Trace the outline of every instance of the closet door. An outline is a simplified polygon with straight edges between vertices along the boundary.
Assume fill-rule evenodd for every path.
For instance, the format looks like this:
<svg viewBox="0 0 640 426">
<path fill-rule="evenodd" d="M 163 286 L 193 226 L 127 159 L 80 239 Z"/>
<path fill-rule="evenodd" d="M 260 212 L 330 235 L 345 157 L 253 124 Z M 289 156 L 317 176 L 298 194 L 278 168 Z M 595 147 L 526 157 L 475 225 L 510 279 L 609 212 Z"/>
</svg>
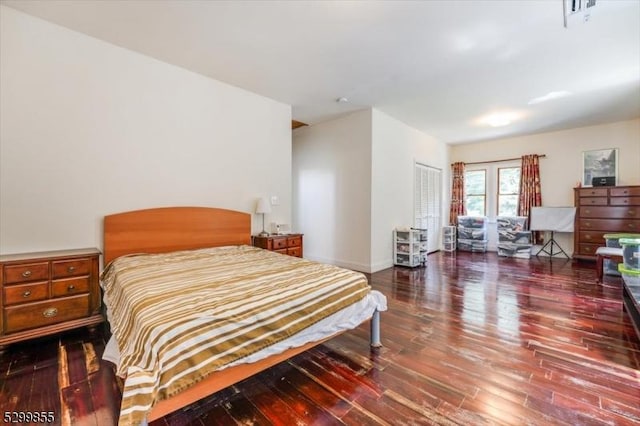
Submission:
<svg viewBox="0 0 640 426">
<path fill-rule="evenodd" d="M 440 246 L 441 212 L 441 180 L 442 170 L 417 163 L 416 162 L 415 169 L 414 209 L 415 215 L 415 222 L 414 226 L 418 228 L 426 228 L 428 231 L 428 251 L 429 253 L 439 250 Z"/>
</svg>

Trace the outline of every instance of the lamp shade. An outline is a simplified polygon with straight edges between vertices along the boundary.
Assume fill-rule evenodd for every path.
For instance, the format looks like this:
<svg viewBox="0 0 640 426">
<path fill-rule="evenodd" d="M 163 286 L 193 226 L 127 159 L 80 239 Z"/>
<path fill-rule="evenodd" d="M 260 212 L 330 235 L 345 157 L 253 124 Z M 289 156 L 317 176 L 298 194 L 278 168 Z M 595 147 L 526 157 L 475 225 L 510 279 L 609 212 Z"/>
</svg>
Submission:
<svg viewBox="0 0 640 426">
<path fill-rule="evenodd" d="M 269 203 L 267 199 L 265 198 L 260 198 L 257 203 L 256 212 L 256 213 L 260 214 L 271 213 L 271 208 Z"/>
</svg>

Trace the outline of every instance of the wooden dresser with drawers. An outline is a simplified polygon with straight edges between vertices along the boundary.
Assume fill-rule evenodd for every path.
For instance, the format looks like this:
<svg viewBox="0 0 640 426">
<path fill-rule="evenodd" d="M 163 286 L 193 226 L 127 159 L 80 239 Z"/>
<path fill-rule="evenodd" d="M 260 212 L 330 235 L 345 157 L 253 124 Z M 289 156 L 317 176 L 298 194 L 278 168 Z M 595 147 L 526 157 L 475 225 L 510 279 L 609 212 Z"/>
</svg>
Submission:
<svg viewBox="0 0 640 426">
<path fill-rule="evenodd" d="M 263 237 L 261 236 L 252 236 L 254 246 L 272 251 L 297 257 L 303 257 L 303 234 L 288 234 L 286 235 L 271 235 Z"/>
<path fill-rule="evenodd" d="M 104 321 L 100 310 L 101 302 L 99 282 L 99 257 L 101 253 L 96 249 L 76 249 L 0 256 L 0 349 L 11 343 L 47 335 L 82 326 L 94 326 Z"/>
<path fill-rule="evenodd" d="M 607 187 L 574 188 L 574 194 L 576 210 L 574 237 L 574 250 L 573 257 L 577 259 L 592 260 L 596 259 L 595 253 L 598 247 L 607 245 L 603 235 L 610 233 L 640 233 L 640 186 L 613 186 Z"/>
</svg>

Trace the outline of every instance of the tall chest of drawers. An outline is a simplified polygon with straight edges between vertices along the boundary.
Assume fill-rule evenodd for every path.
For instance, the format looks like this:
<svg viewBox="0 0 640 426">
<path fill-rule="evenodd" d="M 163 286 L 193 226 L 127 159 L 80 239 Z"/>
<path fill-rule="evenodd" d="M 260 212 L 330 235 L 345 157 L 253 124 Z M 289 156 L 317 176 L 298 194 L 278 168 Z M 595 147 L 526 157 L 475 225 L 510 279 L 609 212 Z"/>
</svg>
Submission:
<svg viewBox="0 0 640 426">
<path fill-rule="evenodd" d="M 640 233 L 640 186 L 616 186 L 609 187 L 575 188 L 574 193 L 576 211 L 574 235 L 574 252 L 573 257 L 577 259 L 592 260 L 596 259 L 595 253 L 598 247 L 605 246 L 604 235 L 608 233 Z"/>
<path fill-rule="evenodd" d="M 93 326 L 102 322 L 99 281 L 99 260 L 100 252 L 96 249 L 78 249 L 0 256 L 0 349 L 11 343 L 47 335 L 82 326 Z"/>
</svg>

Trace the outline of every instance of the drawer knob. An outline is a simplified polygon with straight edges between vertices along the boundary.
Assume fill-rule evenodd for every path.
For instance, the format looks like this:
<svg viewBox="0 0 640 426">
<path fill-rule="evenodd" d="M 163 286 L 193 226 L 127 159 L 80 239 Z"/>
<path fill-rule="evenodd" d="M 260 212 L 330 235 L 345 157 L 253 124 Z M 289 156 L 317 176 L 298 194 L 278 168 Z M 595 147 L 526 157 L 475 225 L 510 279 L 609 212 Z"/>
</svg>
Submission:
<svg viewBox="0 0 640 426">
<path fill-rule="evenodd" d="M 28 290 L 24 292 L 23 292 L 22 296 L 24 297 L 22 298 L 26 298 L 30 297 L 31 293 L 32 292 Z"/>
<path fill-rule="evenodd" d="M 49 308 L 43 311 L 43 316 L 47 318 L 50 318 L 55 316 L 59 313 L 58 312 L 57 308 Z"/>
<path fill-rule="evenodd" d="M 74 285 L 70 285 L 67 287 L 67 291 L 69 292 L 73 292 L 71 291 L 75 290 L 75 286 Z"/>
<path fill-rule="evenodd" d="M 590 214 L 592 212 L 588 209 L 586 209 L 585 212 L 586 214 Z"/>
<path fill-rule="evenodd" d="M 31 276 L 32 275 L 32 271 L 28 270 L 22 273 L 22 277 L 27 278 Z"/>
<path fill-rule="evenodd" d="M 67 269 L 68 272 L 70 273 L 74 272 L 76 268 L 73 266 L 69 266 Z"/>
</svg>

